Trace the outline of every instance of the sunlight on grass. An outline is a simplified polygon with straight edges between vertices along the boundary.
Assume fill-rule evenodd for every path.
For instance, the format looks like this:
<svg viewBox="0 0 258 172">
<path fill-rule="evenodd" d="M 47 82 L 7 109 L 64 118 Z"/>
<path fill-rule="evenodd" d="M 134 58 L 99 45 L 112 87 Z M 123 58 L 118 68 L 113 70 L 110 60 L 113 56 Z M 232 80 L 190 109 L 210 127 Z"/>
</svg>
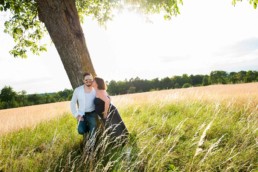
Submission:
<svg viewBox="0 0 258 172">
<path fill-rule="evenodd" d="M 68 114 L 48 122 L 44 122 L 31 129 L 28 128 L 2 136 L 0 143 L 0 152 L 1 156 L 0 165 L 0 170 L 7 171 L 41 171 L 254 171 L 258 169 L 258 157 L 257 153 L 258 143 L 258 83 L 251 84 L 219 86 L 159 91 L 119 96 L 112 97 L 112 102 L 117 106 L 130 133 L 128 143 L 124 146 L 117 145 L 109 142 L 107 138 L 102 135 L 96 140 L 95 148 L 91 146 L 91 141 L 89 140 L 83 145 L 81 136 L 77 134 L 76 127 L 76 122 L 72 115 Z"/>
<path fill-rule="evenodd" d="M 0 136 L 10 132 L 16 131 L 23 128 L 30 127 L 34 127 L 38 124 L 43 121 L 50 120 L 57 117 L 61 116 L 65 113 L 70 112 L 69 106 L 69 102 L 57 102 L 59 103 L 54 103 L 39 105 L 30 106 L 10 109 L 0 110 Z"/>
</svg>

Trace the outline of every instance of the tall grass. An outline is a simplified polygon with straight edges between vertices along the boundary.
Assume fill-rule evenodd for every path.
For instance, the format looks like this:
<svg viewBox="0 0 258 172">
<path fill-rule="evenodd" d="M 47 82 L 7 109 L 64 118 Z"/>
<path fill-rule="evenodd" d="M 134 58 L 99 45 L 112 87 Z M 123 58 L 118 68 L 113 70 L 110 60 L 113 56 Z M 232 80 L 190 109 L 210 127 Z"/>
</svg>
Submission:
<svg viewBox="0 0 258 172">
<path fill-rule="evenodd" d="M 83 144 L 82 137 L 76 133 L 76 123 L 71 114 L 68 114 L 58 119 L 43 123 L 31 129 L 26 129 L 13 133 L 1 137 L 0 148 L 1 159 L 0 160 L 0 171 L 120 171 L 257 171 L 258 167 L 258 105 L 257 92 L 228 94 L 220 94 L 211 91 L 208 96 L 203 94 L 204 90 L 199 92 L 191 88 L 186 90 L 194 92 L 182 93 L 184 89 L 178 90 L 175 92 L 164 91 L 113 97 L 113 101 L 117 106 L 130 133 L 128 143 L 124 146 L 112 143 L 105 137 L 101 134 L 95 142 L 95 146 L 92 146 L 92 140 L 88 140 Z"/>
<path fill-rule="evenodd" d="M 0 170 L 7 171 L 45 171 L 51 169 L 51 164 L 56 162 L 56 161 L 66 150 L 73 149 L 77 149 L 80 142 L 80 138 L 75 130 L 71 130 L 74 126 L 74 121 L 70 119 L 70 114 L 57 119 L 50 122 L 43 122 L 35 127 L 31 128 L 24 129 L 7 135 L 1 136 L 0 143 L 0 153 L 1 157 L 0 162 Z"/>
</svg>

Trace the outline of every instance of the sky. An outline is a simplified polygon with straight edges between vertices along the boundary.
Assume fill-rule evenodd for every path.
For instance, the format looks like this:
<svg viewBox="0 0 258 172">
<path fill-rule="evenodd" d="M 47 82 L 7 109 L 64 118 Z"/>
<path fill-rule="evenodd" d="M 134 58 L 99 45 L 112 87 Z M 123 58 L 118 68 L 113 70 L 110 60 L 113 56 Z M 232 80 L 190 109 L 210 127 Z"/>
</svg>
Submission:
<svg viewBox="0 0 258 172">
<path fill-rule="evenodd" d="M 258 70 L 258 9 L 256 10 L 246 1 L 240 2 L 235 6 L 231 5 L 231 0 L 184 0 L 184 4 L 180 8 L 180 15 L 174 17 L 169 21 L 165 21 L 162 15 L 153 15 L 149 16 L 126 10 L 122 13 L 118 13 L 114 16 L 113 20 L 106 23 L 106 27 L 99 26 L 97 22 L 87 17 L 82 25 L 86 41 L 97 75 L 104 78 L 106 81 L 117 80 L 123 80 L 138 77 L 142 79 L 149 79 L 169 77 L 185 74 L 208 74 L 212 71 L 217 70 L 223 70 L 228 72 L 246 70 Z M 12 38 L 3 32 L 4 26 L 4 16 L 3 13 L 0 17 L 0 90 L 5 86 L 10 86 L 17 92 L 24 90 L 29 94 L 38 93 L 54 92 L 72 88 L 59 56 L 53 44 L 46 33 L 48 42 L 48 51 L 43 53 L 39 56 L 29 55 L 28 59 L 14 58 L 8 53 L 14 45 Z"/>
</svg>

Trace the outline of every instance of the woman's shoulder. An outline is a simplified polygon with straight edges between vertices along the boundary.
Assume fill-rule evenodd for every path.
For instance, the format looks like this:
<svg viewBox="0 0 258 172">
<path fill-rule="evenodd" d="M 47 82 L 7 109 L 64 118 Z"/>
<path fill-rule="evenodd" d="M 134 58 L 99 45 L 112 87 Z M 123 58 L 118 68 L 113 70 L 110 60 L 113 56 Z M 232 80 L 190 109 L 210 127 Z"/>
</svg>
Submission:
<svg viewBox="0 0 258 172">
<path fill-rule="evenodd" d="M 111 98 L 107 97 L 109 96 L 107 95 L 103 92 L 101 93 L 96 94 L 96 98 L 98 98 L 104 101 L 107 101 Z"/>
</svg>

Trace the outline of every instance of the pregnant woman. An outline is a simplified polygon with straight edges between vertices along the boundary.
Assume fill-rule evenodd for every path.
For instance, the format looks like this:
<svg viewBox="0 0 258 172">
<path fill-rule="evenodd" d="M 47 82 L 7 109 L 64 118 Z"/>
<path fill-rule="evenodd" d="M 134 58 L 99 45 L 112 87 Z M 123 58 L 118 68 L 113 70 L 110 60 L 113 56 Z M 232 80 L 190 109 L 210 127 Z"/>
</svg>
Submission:
<svg viewBox="0 0 258 172">
<path fill-rule="evenodd" d="M 111 103 L 110 98 L 107 92 L 106 91 L 106 85 L 103 79 L 99 77 L 95 77 L 92 85 L 96 91 L 96 98 L 94 99 L 95 109 L 96 113 L 100 116 L 103 122 L 108 135 L 111 139 L 112 141 L 117 142 L 121 142 L 125 143 L 127 139 L 128 135 L 128 131 L 116 107 Z"/>
</svg>

